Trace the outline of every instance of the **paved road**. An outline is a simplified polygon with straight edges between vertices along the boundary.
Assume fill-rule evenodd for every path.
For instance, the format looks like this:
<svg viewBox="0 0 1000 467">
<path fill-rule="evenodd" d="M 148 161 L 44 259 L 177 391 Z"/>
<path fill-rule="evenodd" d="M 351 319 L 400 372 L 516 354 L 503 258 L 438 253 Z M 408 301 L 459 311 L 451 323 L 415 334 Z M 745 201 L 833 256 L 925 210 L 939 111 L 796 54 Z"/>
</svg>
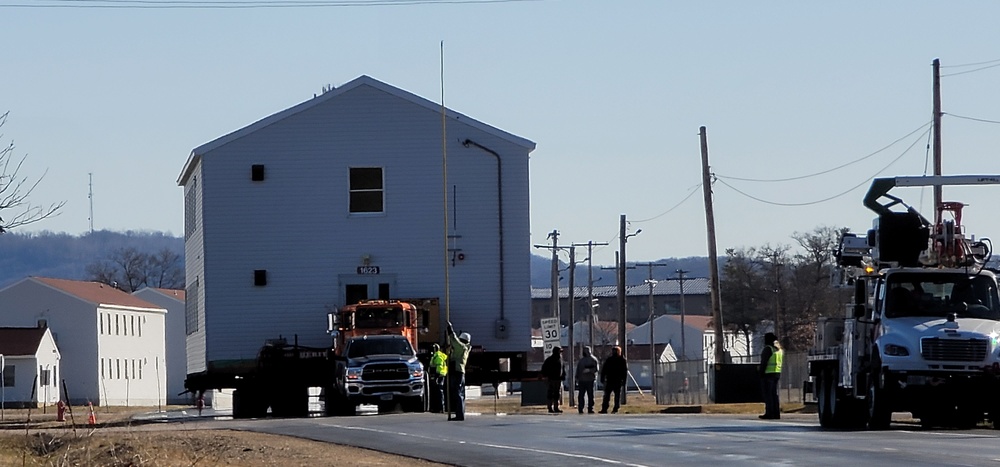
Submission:
<svg viewBox="0 0 1000 467">
<path fill-rule="evenodd" d="M 925 430 L 913 425 L 895 425 L 890 430 L 878 432 L 820 430 L 813 415 L 787 416 L 779 421 L 763 421 L 751 416 L 681 415 L 583 415 L 568 413 L 558 416 L 542 415 L 489 415 L 469 416 L 465 422 L 447 422 L 443 416 L 431 414 L 396 414 L 331 418 L 242 420 L 216 421 L 209 425 L 289 435 L 368 448 L 450 464 L 470 466 L 519 465 L 627 465 L 631 466 L 706 465 L 723 462 L 727 465 L 808 465 L 812 466 L 877 465 L 935 466 L 946 465 L 1000 465 L 1000 430 Z"/>
</svg>

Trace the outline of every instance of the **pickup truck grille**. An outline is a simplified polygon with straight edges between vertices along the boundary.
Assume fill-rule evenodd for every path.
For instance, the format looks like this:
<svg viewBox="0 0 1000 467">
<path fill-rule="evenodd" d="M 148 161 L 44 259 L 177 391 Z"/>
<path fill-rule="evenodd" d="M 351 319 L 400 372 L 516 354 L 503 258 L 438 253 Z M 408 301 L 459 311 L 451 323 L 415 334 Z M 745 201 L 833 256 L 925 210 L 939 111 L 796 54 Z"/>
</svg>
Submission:
<svg viewBox="0 0 1000 467">
<path fill-rule="evenodd" d="M 365 366 L 362 375 L 362 381 L 382 381 L 401 380 L 409 378 L 409 369 L 405 363 L 373 363 Z"/>
<path fill-rule="evenodd" d="M 957 339 L 925 338 L 921 340 L 921 354 L 924 359 L 934 361 L 948 361 L 977 362 L 985 360 L 988 352 L 989 344 L 987 340 L 983 339 Z"/>
</svg>

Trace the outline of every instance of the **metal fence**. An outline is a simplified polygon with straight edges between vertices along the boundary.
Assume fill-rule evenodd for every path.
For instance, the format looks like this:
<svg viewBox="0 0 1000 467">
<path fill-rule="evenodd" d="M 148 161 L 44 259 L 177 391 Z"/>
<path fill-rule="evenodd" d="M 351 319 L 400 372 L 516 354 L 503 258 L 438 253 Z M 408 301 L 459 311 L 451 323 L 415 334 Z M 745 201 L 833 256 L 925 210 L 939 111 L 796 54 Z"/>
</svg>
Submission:
<svg viewBox="0 0 1000 467">
<path fill-rule="evenodd" d="M 707 360 L 689 360 L 680 362 L 659 363 L 657 367 L 654 392 L 657 404 L 664 405 L 680 405 L 703 404 L 712 402 L 709 396 L 710 374 Z M 780 383 L 780 398 L 782 402 L 801 402 L 812 401 L 812 397 L 804 399 L 803 384 L 808 379 L 807 360 L 807 352 L 785 352 Z M 750 364 L 759 365 L 759 357 L 750 357 L 734 363 Z M 643 372 L 650 364 L 646 363 L 644 368 L 638 371 Z"/>
</svg>

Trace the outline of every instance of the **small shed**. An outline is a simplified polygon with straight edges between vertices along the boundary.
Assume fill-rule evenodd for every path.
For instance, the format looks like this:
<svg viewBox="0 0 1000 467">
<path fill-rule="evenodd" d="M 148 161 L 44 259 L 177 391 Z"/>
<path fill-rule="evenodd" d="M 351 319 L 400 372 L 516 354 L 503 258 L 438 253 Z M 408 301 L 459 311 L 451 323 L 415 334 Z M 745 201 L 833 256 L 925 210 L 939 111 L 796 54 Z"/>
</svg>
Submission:
<svg viewBox="0 0 1000 467">
<path fill-rule="evenodd" d="M 0 391 L 0 403 L 6 408 L 36 407 L 53 404 L 59 400 L 60 355 L 51 332 L 43 322 L 36 327 L 0 327 L 0 366 L 2 366 L 2 387 Z"/>
</svg>

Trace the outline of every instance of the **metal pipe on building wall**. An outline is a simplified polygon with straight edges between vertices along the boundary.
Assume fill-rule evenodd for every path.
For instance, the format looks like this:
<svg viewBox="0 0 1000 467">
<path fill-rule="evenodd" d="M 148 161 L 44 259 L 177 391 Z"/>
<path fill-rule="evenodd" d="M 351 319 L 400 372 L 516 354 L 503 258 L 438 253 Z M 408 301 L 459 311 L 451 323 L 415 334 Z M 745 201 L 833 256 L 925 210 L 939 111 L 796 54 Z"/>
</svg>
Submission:
<svg viewBox="0 0 1000 467">
<path fill-rule="evenodd" d="M 500 320 L 505 319 L 505 280 L 504 257 L 504 239 L 503 206 L 502 163 L 500 155 L 495 151 L 469 139 L 465 139 L 462 143 L 466 148 L 474 146 L 494 156 L 497 162 L 497 178 L 498 200 L 498 214 L 499 268 L 500 277 L 499 281 L 500 297 Z"/>
</svg>

